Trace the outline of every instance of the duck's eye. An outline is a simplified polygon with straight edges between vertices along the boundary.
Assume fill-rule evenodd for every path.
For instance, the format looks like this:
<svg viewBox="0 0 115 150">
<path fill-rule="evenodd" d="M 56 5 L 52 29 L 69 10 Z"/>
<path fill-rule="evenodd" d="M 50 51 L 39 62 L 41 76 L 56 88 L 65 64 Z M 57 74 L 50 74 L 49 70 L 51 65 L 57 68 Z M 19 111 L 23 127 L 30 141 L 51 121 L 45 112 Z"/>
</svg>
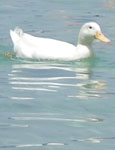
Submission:
<svg viewBox="0 0 115 150">
<path fill-rule="evenodd" d="M 92 29 L 92 26 L 89 26 L 89 29 Z"/>
</svg>

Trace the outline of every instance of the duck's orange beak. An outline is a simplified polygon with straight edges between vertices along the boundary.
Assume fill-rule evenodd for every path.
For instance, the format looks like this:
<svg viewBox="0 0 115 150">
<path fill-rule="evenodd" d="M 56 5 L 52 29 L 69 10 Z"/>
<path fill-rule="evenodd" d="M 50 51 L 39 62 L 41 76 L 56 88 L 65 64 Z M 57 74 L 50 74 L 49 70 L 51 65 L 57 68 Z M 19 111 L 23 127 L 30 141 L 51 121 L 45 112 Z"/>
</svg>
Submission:
<svg viewBox="0 0 115 150">
<path fill-rule="evenodd" d="M 103 42 L 106 42 L 107 43 L 111 41 L 100 32 L 97 32 L 95 36 L 95 38 Z"/>
</svg>

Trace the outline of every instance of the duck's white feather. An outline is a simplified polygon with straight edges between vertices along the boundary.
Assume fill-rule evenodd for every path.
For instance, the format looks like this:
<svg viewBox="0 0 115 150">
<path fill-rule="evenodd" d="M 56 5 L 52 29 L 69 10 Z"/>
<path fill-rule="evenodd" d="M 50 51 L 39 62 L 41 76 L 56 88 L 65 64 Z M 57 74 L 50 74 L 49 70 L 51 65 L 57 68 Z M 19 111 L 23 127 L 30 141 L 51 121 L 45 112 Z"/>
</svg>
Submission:
<svg viewBox="0 0 115 150">
<path fill-rule="evenodd" d="M 16 54 L 17 57 L 30 58 L 50 59 L 65 59 L 65 60 L 69 58 L 69 59 L 73 59 L 73 55 L 74 57 L 76 53 L 76 47 L 73 45 L 66 42 L 56 40 L 47 38 L 41 38 L 35 37 L 31 35 L 24 33 L 21 35 L 17 34 L 15 30 L 13 31 L 11 30 L 10 32 L 14 46 L 14 50 Z"/>
</svg>

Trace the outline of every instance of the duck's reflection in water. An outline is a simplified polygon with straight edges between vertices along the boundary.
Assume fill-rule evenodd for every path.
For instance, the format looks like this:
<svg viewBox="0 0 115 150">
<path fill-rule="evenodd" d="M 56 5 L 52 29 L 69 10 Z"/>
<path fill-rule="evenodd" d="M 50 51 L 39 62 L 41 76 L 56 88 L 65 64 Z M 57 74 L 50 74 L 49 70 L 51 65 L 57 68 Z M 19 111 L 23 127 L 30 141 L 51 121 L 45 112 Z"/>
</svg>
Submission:
<svg viewBox="0 0 115 150">
<path fill-rule="evenodd" d="M 95 97 L 100 98 L 104 95 L 103 94 L 106 89 L 106 81 L 101 81 L 101 79 L 93 79 L 95 78 L 94 69 L 95 65 L 95 61 L 91 60 L 84 60 L 86 61 L 82 61 L 65 63 L 45 61 L 34 62 L 32 61 L 24 61 L 24 63 L 13 64 L 11 74 L 9 74 L 9 81 L 12 86 L 13 91 L 14 90 L 18 90 L 23 92 L 26 91 L 32 91 L 53 92 L 59 92 L 61 88 L 62 90 L 67 89 L 71 91 L 76 89 L 76 94 L 74 93 L 71 95 L 68 91 L 67 97 L 70 97 L 86 99 L 90 97 Z M 20 97 L 20 99 L 33 99 L 34 95 L 31 96 L 33 97 Z M 14 94 L 12 98 L 18 99 Z"/>
</svg>

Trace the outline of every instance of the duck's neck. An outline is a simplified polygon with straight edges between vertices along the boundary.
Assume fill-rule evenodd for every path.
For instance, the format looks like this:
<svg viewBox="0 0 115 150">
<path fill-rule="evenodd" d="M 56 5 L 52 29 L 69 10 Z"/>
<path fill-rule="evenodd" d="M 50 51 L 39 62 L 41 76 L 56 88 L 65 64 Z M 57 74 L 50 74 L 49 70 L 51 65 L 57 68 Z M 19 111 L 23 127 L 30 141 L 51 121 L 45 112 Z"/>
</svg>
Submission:
<svg viewBox="0 0 115 150">
<path fill-rule="evenodd" d="M 92 49 L 93 38 L 89 37 L 80 36 L 80 34 L 78 40 L 78 45 L 82 45 L 88 47 L 90 49 Z"/>
<path fill-rule="evenodd" d="M 86 38 L 81 36 L 81 38 L 79 35 L 77 46 L 77 54 L 81 55 L 80 56 L 80 58 L 90 57 L 94 55 L 92 48 L 92 45 L 93 39 L 89 38 Z"/>
</svg>

